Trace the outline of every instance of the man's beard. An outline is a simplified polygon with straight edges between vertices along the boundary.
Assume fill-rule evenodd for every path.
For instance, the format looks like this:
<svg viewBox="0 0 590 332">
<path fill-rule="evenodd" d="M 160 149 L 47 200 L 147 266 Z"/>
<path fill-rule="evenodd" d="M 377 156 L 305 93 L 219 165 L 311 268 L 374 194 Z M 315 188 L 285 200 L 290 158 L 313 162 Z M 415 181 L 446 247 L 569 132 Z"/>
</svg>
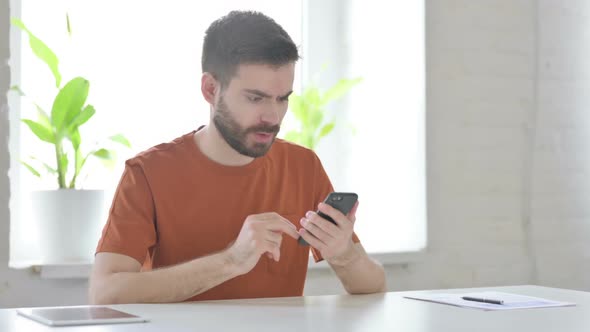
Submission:
<svg viewBox="0 0 590 332">
<path fill-rule="evenodd" d="M 269 126 L 267 125 L 259 125 L 243 129 L 231 115 L 227 106 L 222 97 L 221 97 L 215 111 L 213 122 L 220 134 L 231 147 L 239 153 L 246 156 L 256 158 L 265 155 L 270 148 L 276 136 L 280 129 L 280 125 Z M 273 139 L 267 143 L 262 143 L 256 142 L 251 146 L 247 146 L 247 134 L 261 132 L 273 134 Z"/>
</svg>

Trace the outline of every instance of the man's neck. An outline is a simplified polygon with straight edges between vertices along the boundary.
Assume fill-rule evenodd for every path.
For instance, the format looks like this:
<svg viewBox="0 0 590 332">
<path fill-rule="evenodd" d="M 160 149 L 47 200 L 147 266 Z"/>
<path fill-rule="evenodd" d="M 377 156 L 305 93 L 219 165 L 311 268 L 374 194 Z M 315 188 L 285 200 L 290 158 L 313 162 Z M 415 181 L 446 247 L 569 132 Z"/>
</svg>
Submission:
<svg viewBox="0 0 590 332">
<path fill-rule="evenodd" d="M 254 158 L 242 155 L 233 149 L 225 140 L 214 125 L 211 124 L 198 131 L 192 136 L 202 153 L 214 162 L 227 166 L 243 166 L 248 164 L 254 160 Z"/>
</svg>

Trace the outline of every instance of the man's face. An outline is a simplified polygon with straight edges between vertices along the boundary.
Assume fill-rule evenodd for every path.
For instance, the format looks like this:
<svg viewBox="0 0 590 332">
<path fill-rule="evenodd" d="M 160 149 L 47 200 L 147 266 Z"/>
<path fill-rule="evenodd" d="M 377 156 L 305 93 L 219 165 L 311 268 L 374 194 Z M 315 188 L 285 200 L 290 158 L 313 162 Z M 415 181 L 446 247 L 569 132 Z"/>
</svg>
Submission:
<svg viewBox="0 0 590 332">
<path fill-rule="evenodd" d="M 221 93 L 214 107 L 213 122 L 217 129 L 228 144 L 240 154 L 254 158 L 262 156 L 269 150 L 280 128 L 280 125 L 288 107 L 288 97 L 292 91 L 294 76 L 294 62 L 278 67 L 259 64 L 240 65 L 236 74 L 231 80 L 228 85 Z"/>
</svg>

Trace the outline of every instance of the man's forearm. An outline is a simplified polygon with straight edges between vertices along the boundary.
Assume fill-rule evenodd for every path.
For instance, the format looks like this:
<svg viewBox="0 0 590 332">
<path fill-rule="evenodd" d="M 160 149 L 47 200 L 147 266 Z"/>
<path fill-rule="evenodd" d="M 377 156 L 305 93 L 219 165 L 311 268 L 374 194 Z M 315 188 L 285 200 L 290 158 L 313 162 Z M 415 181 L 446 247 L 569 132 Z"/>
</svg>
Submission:
<svg viewBox="0 0 590 332">
<path fill-rule="evenodd" d="M 386 291 L 386 283 L 384 269 L 380 264 L 368 256 L 363 248 L 360 244 L 354 244 L 349 252 L 336 259 L 327 260 L 341 281 L 347 292 L 351 294 L 363 294 L 381 292 Z"/>
<path fill-rule="evenodd" d="M 100 282 L 104 284 L 99 288 L 103 294 L 95 294 L 90 302 L 101 303 L 147 303 L 180 302 L 206 291 L 240 274 L 226 252 L 221 252 L 169 267 L 145 272 L 123 272 L 115 273 L 103 278 Z"/>
</svg>

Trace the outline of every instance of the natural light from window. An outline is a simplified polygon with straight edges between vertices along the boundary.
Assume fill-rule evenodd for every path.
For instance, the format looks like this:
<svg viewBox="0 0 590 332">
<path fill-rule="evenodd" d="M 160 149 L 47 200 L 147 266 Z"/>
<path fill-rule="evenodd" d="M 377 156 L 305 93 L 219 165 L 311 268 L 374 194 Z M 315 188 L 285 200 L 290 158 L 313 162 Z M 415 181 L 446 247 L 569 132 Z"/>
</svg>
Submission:
<svg viewBox="0 0 590 332">
<path fill-rule="evenodd" d="M 295 91 L 300 91 L 302 72 L 311 61 L 326 61 L 306 57 L 305 38 L 323 27 L 317 22 L 303 27 L 305 10 L 313 10 L 314 2 L 260 0 L 203 2 L 175 0 L 166 1 L 114 0 L 41 1 L 23 0 L 21 4 L 21 19 L 58 54 L 63 81 L 81 75 L 90 80 L 89 102 L 95 106 L 97 114 L 82 130 L 89 135 L 103 138 L 122 132 L 133 144 L 132 150 L 119 149 L 119 162 L 114 172 L 107 172 L 98 166 L 84 184 L 85 188 L 106 189 L 109 203 L 126 159 L 156 144 L 169 141 L 208 122 L 208 107 L 200 93 L 200 56 L 204 32 L 212 21 L 234 9 L 259 10 L 272 17 L 287 30 L 296 43 L 302 46 L 303 58 L 296 73 Z M 340 41 L 326 40 L 326 48 L 341 42 L 347 43 L 346 72 L 349 77 L 363 76 L 363 82 L 353 89 L 346 100 L 342 123 L 351 123 L 355 131 L 337 130 L 317 150 L 337 190 L 358 192 L 361 203 L 355 228 L 368 251 L 382 253 L 421 250 L 426 244 L 426 219 L 424 133 L 424 10 L 422 2 L 375 2 L 371 7 L 358 0 L 341 2 L 350 5 Z M 35 261 L 38 237 L 28 215 L 27 193 L 36 189 L 54 189 L 54 181 L 41 182 L 23 169 L 11 170 L 13 201 L 11 232 L 11 265 L 22 265 Z M 56 91 L 48 90 L 53 78 L 47 67 L 32 54 L 24 35 L 20 47 L 17 74 L 13 73 L 13 84 L 17 83 L 41 105 L 50 105 Z M 51 161 L 53 152 L 45 143 L 41 143 L 13 117 L 33 118 L 36 110 L 26 101 L 21 99 L 19 111 L 11 114 L 11 147 L 19 150 L 18 159 L 34 154 Z M 338 163 L 330 162 L 336 146 L 346 144 Z M 73 33 L 68 38 L 65 22 L 65 11 L 70 14 Z M 12 167 L 20 167 L 17 159 L 12 161 Z"/>
</svg>

